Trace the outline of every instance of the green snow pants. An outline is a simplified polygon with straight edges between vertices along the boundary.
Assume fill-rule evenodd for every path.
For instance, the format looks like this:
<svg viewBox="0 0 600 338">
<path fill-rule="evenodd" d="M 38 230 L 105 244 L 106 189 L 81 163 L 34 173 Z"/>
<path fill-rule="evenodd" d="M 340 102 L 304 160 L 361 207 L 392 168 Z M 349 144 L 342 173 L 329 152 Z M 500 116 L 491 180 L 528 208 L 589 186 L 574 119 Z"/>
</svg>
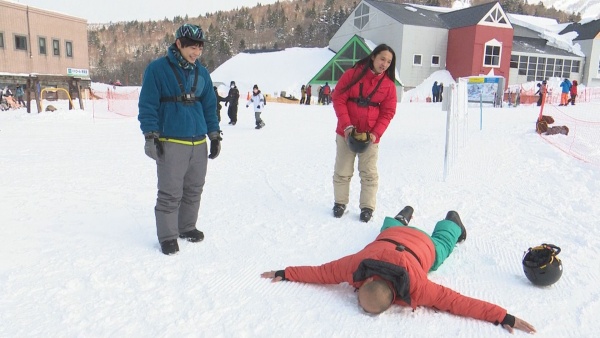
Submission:
<svg viewBox="0 0 600 338">
<path fill-rule="evenodd" d="M 440 220 L 436 225 L 430 237 L 434 245 L 436 256 L 433 264 L 429 271 L 434 271 L 438 269 L 449 255 L 450 255 L 454 248 L 462 231 L 460 227 L 454 222 L 447 220 Z M 399 221 L 391 217 L 386 217 L 380 232 L 394 226 L 405 226 Z M 420 229 L 414 227 L 410 227 L 420 231 L 425 232 Z"/>
</svg>

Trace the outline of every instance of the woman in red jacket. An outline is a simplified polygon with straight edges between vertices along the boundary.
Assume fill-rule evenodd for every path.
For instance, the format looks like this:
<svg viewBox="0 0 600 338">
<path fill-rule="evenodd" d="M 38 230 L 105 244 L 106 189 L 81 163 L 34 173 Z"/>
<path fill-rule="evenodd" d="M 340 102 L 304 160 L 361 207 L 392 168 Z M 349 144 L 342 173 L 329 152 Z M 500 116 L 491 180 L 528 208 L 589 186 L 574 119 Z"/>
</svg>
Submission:
<svg viewBox="0 0 600 338">
<path fill-rule="evenodd" d="M 333 211 L 334 217 L 342 217 L 346 210 L 349 198 L 350 181 L 353 175 L 355 158 L 358 157 L 358 167 L 361 183 L 360 202 L 359 206 L 361 210 L 360 220 L 367 223 L 371 218 L 376 206 L 376 195 L 378 188 L 378 174 L 377 170 L 378 148 L 379 141 L 387 128 L 396 111 L 397 99 L 395 83 L 395 66 L 396 58 L 394 50 L 385 44 L 381 44 L 375 48 L 369 56 L 357 62 L 354 66 L 343 74 L 336 86 L 332 99 L 337 118 L 336 139 L 336 156 L 333 179 L 334 193 L 334 204 Z M 350 148 L 348 144 L 349 138 L 355 138 L 359 141 L 368 144 L 364 152 L 357 152 Z"/>
<path fill-rule="evenodd" d="M 413 307 L 424 306 L 458 315 L 487 321 L 496 325 L 500 324 L 511 333 L 516 329 L 531 333 L 535 333 L 535 328 L 530 324 L 508 313 L 506 309 L 491 303 L 464 295 L 429 280 L 427 273 L 438 269 L 453 250 L 456 244 L 466 240 L 467 232 L 457 212 L 449 211 L 444 219 L 437 223 L 431 236 L 419 229 L 407 225 L 410 217 L 405 218 L 402 210 L 395 218 L 386 217 L 380 233 L 375 240 L 358 252 L 319 266 L 290 266 L 283 270 L 263 272 L 260 277 L 269 278 L 274 282 L 287 281 L 321 284 L 337 284 L 346 282 L 358 289 L 358 302 L 365 312 L 378 315 L 386 310 L 393 304 Z"/>
</svg>

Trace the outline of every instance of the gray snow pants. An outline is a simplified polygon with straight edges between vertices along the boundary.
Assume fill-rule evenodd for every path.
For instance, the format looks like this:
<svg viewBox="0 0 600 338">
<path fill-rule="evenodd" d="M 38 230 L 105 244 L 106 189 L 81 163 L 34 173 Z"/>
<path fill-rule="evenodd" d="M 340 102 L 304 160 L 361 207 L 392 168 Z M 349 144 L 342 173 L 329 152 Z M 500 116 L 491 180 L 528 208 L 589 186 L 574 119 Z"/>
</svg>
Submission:
<svg viewBox="0 0 600 338">
<path fill-rule="evenodd" d="M 155 211 L 157 234 L 159 242 L 178 238 L 179 234 L 195 229 L 199 211 L 200 202 L 207 170 L 208 151 L 206 142 L 198 145 L 186 145 L 170 142 L 162 142 L 163 152 L 157 161 L 158 190 Z"/>
</svg>

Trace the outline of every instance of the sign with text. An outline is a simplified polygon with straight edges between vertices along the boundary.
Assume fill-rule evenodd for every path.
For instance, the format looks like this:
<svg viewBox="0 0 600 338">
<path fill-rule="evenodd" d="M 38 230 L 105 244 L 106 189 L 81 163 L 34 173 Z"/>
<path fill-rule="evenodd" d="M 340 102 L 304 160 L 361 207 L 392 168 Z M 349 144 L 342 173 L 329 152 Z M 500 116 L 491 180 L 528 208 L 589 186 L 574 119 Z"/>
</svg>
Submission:
<svg viewBox="0 0 600 338">
<path fill-rule="evenodd" d="M 502 88 L 500 85 L 500 77 L 469 77 L 467 86 L 468 90 L 468 102 L 479 102 L 480 100 L 484 102 L 494 102 L 496 97 L 498 93 L 502 93 Z"/>
<path fill-rule="evenodd" d="M 67 68 L 67 76 L 90 77 L 89 76 L 89 70 L 87 69 L 81 69 L 71 68 Z"/>
</svg>

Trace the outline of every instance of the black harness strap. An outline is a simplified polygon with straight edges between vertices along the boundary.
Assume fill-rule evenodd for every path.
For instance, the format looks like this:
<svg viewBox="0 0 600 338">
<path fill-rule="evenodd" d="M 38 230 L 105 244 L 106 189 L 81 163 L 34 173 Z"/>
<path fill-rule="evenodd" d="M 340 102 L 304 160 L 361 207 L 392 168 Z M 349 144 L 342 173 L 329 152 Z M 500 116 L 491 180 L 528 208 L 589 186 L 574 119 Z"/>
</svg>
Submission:
<svg viewBox="0 0 600 338">
<path fill-rule="evenodd" d="M 362 91 L 363 87 L 363 82 L 359 83 L 359 97 L 357 98 L 349 98 L 348 100 L 359 104 L 362 103 L 366 105 L 371 106 L 377 107 L 381 104 L 379 103 L 375 103 L 370 101 L 373 96 L 377 91 L 384 79 L 385 75 L 386 74 L 383 74 L 381 79 L 380 79 L 371 93 L 365 98 L 364 99 Z"/>
<path fill-rule="evenodd" d="M 405 251 L 409 253 L 416 258 L 417 261 L 422 265 L 422 264 L 418 256 L 409 248 L 391 239 L 384 238 L 382 239 L 377 240 L 379 241 L 383 241 L 391 243 L 395 245 L 396 245 L 396 250 L 399 251 Z"/>
<path fill-rule="evenodd" d="M 186 100 L 184 93 L 186 92 L 183 83 L 182 79 L 174 64 L 166 57 L 165 57 L 177 80 L 181 93 L 179 96 L 163 97 L 160 98 L 160 102 L 187 102 L 190 100 Z M 191 94 L 195 94 L 199 75 L 199 71 L 197 65 L 195 68 L 195 77 L 193 85 L 191 89 Z M 199 102 L 200 98 L 199 97 L 195 97 L 194 100 Z"/>
</svg>

